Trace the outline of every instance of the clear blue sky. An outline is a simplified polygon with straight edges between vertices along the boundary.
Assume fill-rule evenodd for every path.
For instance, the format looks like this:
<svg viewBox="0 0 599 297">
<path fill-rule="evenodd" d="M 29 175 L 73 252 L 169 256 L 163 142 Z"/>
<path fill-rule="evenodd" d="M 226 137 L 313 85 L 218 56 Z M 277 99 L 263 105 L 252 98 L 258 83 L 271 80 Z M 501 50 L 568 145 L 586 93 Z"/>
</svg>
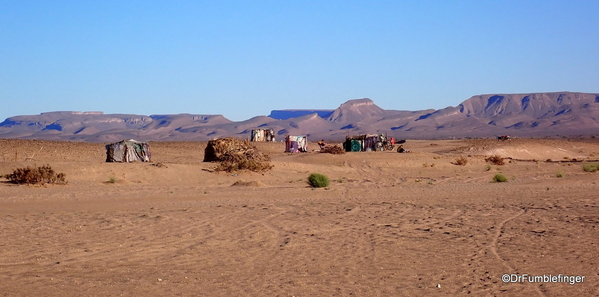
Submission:
<svg viewBox="0 0 599 297">
<path fill-rule="evenodd" d="M 0 121 L 11 116 L 63 110 L 98 111 L 146 115 L 182 113 L 219 114 L 236 121 L 267 114 L 273 109 L 333 109 L 349 99 L 370 98 L 384 109 L 416 110 L 454 106 L 474 95 L 496 93 L 520 93 L 562 91 L 599 93 L 599 1 L 565 1 L 540 0 L 496 1 L 479 0 L 351 1 L 293 1 L 289 0 L 207 1 L 111 1 L 54 1 L 0 0 Z"/>
</svg>

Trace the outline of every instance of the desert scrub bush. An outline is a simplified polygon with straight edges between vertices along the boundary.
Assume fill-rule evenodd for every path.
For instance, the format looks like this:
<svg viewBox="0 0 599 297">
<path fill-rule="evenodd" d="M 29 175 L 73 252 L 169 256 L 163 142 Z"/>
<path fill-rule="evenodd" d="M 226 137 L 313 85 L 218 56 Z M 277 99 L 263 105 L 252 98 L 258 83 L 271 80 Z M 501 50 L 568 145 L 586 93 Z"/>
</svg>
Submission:
<svg viewBox="0 0 599 297">
<path fill-rule="evenodd" d="M 505 175 L 501 174 L 496 174 L 493 178 L 493 182 L 507 182 L 508 180 L 508 179 Z"/>
<path fill-rule="evenodd" d="M 559 173 L 556 173 L 556 177 L 558 178 L 562 178 L 566 175 L 565 174 L 561 172 L 557 172 Z"/>
<path fill-rule="evenodd" d="M 32 167 L 28 166 L 23 168 L 19 168 L 15 169 L 12 173 L 1 176 L 11 181 L 10 182 L 18 184 L 42 184 L 40 185 L 49 184 L 66 184 L 66 173 L 57 173 L 52 169 L 50 165 L 44 165 L 40 167 Z"/>
<path fill-rule="evenodd" d="M 505 165 L 504 158 L 498 155 L 494 155 L 485 159 L 486 162 L 489 162 L 495 165 Z"/>
<path fill-rule="evenodd" d="M 329 186 L 330 182 L 329 178 L 326 176 L 322 174 L 318 173 L 313 173 L 309 175 L 308 180 L 308 184 L 314 188 L 325 187 Z"/>
<path fill-rule="evenodd" d="M 466 157 L 461 156 L 457 158 L 456 158 L 454 162 L 452 164 L 461 166 L 465 166 L 468 162 L 468 159 L 464 158 Z"/>
<path fill-rule="evenodd" d="M 586 172 L 595 172 L 599 170 L 599 163 L 585 163 L 587 164 L 583 164 L 583 170 Z"/>
</svg>

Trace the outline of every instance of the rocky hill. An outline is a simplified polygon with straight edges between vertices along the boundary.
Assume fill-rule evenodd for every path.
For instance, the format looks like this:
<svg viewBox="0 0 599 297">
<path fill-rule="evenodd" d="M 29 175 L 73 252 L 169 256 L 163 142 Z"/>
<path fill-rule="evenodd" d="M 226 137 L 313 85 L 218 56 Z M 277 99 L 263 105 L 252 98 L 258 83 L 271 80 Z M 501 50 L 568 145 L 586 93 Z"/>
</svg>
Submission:
<svg viewBox="0 0 599 297">
<path fill-rule="evenodd" d="M 0 138 L 9 138 L 103 142 L 109 142 L 132 138 L 150 141 L 163 141 L 205 140 L 228 136 L 248 138 L 252 128 L 273 128 L 280 139 L 289 134 L 295 135 L 306 134 L 313 138 L 322 138 L 332 140 L 342 140 L 348 135 L 367 133 L 387 133 L 398 138 L 422 139 L 428 138 L 477 137 L 493 137 L 497 135 L 509 135 L 527 137 L 545 137 L 599 134 L 599 94 L 564 92 L 547 93 L 476 95 L 456 106 L 437 110 L 406 111 L 381 109 L 371 100 L 366 98 L 347 101 L 334 110 L 273 110 L 269 116 L 258 116 L 241 122 L 233 122 L 220 115 L 196 115 L 192 114 L 156 115 L 104 114 L 100 112 L 50 112 L 34 115 L 10 117 L 0 124 Z"/>
</svg>

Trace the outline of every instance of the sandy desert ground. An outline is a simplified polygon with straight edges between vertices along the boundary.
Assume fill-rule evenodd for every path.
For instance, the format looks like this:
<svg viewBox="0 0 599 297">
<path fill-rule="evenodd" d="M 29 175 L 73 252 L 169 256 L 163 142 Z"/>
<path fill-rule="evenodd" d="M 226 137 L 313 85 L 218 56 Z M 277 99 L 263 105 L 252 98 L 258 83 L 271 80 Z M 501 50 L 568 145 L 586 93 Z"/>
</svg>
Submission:
<svg viewBox="0 0 599 297">
<path fill-rule="evenodd" d="M 0 140 L 0 175 L 19 167 L 48 164 L 67 175 L 68 185 L 31 186 L 15 185 L 0 178 L 0 296 L 464 296 L 599 296 L 599 173 L 583 172 L 581 160 L 599 159 L 599 141 L 514 139 L 510 141 L 482 140 L 408 140 L 405 146 L 413 153 L 363 152 L 338 155 L 315 153 L 283 154 L 283 143 L 257 143 L 258 148 L 270 154 L 275 168 L 263 174 L 248 172 L 214 173 L 215 164 L 202 162 L 205 142 L 151 142 L 153 163 L 105 163 L 104 144 L 14 140 Z M 583 283 L 503 283 L 503 274 L 585 276 Z M 333 180 L 328 188 L 312 189 L 306 182 L 309 173 L 323 173 Z M 492 153 L 515 159 L 502 166 L 489 164 L 483 159 Z M 508 183 L 490 182 L 497 172 L 509 177 Z M 465 167 L 452 164 L 459 155 L 469 160 Z"/>
</svg>

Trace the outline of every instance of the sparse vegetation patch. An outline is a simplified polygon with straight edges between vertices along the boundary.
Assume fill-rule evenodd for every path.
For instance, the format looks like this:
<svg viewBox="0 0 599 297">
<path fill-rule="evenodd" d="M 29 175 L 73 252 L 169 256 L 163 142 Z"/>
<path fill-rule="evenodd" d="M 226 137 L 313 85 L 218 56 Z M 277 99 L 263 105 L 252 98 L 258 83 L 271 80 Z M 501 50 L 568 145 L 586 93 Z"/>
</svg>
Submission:
<svg viewBox="0 0 599 297">
<path fill-rule="evenodd" d="M 505 175 L 501 174 L 496 174 L 493 178 L 493 182 L 507 182 L 508 180 L 508 179 Z"/>
<path fill-rule="evenodd" d="M 459 157 L 454 160 L 456 161 L 451 164 L 462 166 L 464 166 L 468 163 L 468 159 L 467 159 L 463 156 L 461 156 Z"/>
<path fill-rule="evenodd" d="M 33 184 L 31 185 L 40 184 L 42 185 L 47 184 L 66 184 L 66 173 L 57 173 L 52 169 L 50 165 L 44 165 L 40 167 L 28 166 L 23 168 L 19 168 L 15 169 L 12 173 L 1 176 L 11 181 L 10 182 L 18 184 Z"/>
<path fill-rule="evenodd" d="M 494 155 L 485 159 L 486 162 L 489 162 L 495 165 L 505 165 L 504 158 L 498 155 Z"/>
<path fill-rule="evenodd" d="M 585 163 L 587 164 L 583 164 L 583 170 L 586 172 L 595 172 L 599 170 L 599 163 Z"/>
<path fill-rule="evenodd" d="M 326 176 L 322 174 L 318 173 L 312 173 L 308 178 L 308 184 L 314 188 L 326 187 L 329 186 L 330 182 L 329 178 Z"/>
</svg>

